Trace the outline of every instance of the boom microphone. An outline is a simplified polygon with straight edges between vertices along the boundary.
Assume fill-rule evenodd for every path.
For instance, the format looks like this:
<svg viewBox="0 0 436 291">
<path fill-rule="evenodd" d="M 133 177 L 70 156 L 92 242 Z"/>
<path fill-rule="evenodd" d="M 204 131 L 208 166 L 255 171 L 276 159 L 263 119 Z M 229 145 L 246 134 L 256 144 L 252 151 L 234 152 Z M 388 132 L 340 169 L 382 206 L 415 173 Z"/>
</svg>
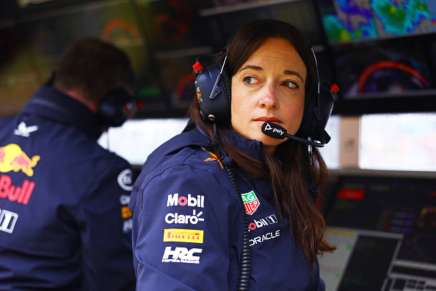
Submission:
<svg viewBox="0 0 436 291">
<path fill-rule="evenodd" d="M 266 135 L 273 138 L 280 139 L 288 138 L 297 142 L 316 147 L 322 147 L 325 145 L 319 141 L 301 138 L 287 133 L 287 130 L 279 125 L 269 122 L 265 122 L 262 126 L 262 132 Z"/>
</svg>

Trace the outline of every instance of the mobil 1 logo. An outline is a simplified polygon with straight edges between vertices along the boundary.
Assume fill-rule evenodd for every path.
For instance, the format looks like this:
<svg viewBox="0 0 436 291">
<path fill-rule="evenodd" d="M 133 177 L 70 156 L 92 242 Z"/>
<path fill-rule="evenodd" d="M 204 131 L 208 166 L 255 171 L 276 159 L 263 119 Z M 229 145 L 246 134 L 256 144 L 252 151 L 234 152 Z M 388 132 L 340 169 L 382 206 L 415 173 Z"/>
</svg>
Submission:
<svg viewBox="0 0 436 291">
<path fill-rule="evenodd" d="M 169 194 L 167 200 L 167 207 L 172 207 L 177 206 L 186 207 L 184 206 L 191 207 L 204 208 L 204 195 L 194 195 L 190 194 L 184 195 L 179 195 L 179 193 L 175 193 L 173 194 Z"/>
</svg>

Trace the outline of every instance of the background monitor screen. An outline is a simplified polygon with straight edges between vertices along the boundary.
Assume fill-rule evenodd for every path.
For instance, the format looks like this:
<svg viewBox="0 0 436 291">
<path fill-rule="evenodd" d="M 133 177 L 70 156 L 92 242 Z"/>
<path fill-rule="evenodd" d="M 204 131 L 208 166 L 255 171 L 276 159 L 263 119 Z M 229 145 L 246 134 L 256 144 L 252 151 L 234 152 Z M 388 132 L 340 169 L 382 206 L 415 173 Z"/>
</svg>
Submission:
<svg viewBox="0 0 436 291">
<path fill-rule="evenodd" d="M 428 43 L 424 41 L 414 41 L 405 46 L 401 42 L 367 45 L 356 48 L 351 51 L 347 50 L 338 50 L 336 53 L 335 63 L 337 80 L 341 86 L 343 96 L 348 99 L 378 97 L 383 96 L 385 98 L 403 96 L 416 96 L 426 94 L 434 93 L 433 69 L 431 65 L 431 58 Z"/>
<path fill-rule="evenodd" d="M 430 0 L 379 0 L 375 1 L 367 0 L 324 0 L 319 1 L 322 15 L 322 22 L 328 39 L 330 43 L 337 43 L 356 42 L 371 39 L 382 38 L 429 33 L 436 31 L 436 26 L 434 20 L 436 16 L 436 11 L 434 1 Z"/>
<path fill-rule="evenodd" d="M 332 254 L 327 254 L 320 258 L 321 273 L 326 279 L 328 291 L 363 290 L 436 290 L 436 252 L 434 247 L 436 243 L 436 187 L 434 183 L 434 179 L 424 178 L 368 176 L 341 177 L 334 193 L 333 201 L 327 212 L 326 218 L 329 228 L 326 234 L 326 240 L 337 247 L 337 251 Z"/>
<path fill-rule="evenodd" d="M 325 282 L 327 291 L 346 291 L 350 290 L 357 291 L 382 290 L 388 276 L 391 263 L 401 241 L 401 235 L 382 232 L 366 231 L 355 229 L 329 227 L 326 233 L 326 239 L 337 248 L 334 253 L 323 254 L 319 259 L 321 276 Z"/>
</svg>

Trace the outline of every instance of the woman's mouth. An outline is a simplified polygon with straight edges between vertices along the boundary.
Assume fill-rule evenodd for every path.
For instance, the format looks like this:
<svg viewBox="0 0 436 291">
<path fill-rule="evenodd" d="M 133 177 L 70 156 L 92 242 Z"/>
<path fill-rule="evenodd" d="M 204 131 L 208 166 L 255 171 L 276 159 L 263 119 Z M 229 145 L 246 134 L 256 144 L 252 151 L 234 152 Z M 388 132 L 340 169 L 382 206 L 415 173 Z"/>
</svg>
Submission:
<svg viewBox="0 0 436 291">
<path fill-rule="evenodd" d="M 274 117 L 260 117 L 253 120 L 255 121 L 268 122 L 277 123 L 281 123 L 283 122 L 279 119 Z"/>
</svg>

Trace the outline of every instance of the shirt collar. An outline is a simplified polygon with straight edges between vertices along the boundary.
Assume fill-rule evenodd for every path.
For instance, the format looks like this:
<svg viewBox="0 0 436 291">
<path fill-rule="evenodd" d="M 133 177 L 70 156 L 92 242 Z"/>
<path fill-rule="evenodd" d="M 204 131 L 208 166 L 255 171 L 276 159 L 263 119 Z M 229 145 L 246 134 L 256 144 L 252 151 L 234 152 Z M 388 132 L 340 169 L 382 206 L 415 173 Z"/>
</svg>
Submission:
<svg viewBox="0 0 436 291">
<path fill-rule="evenodd" d="M 233 146 L 234 146 L 238 149 L 254 158 L 260 161 L 264 161 L 263 145 L 262 143 L 256 140 L 252 140 L 242 136 L 233 130 L 228 130 L 225 132 L 225 136 L 229 139 Z"/>
<path fill-rule="evenodd" d="M 80 102 L 74 99 L 51 86 L 42 86 L 31 98 L 29 102 L 23 110 L 23 114 L 32 114 L 64 124 L 78 128 L 94 139 L 98 139 L 104 129 L 96 113 L 93 112 Z"/>
</svg>

